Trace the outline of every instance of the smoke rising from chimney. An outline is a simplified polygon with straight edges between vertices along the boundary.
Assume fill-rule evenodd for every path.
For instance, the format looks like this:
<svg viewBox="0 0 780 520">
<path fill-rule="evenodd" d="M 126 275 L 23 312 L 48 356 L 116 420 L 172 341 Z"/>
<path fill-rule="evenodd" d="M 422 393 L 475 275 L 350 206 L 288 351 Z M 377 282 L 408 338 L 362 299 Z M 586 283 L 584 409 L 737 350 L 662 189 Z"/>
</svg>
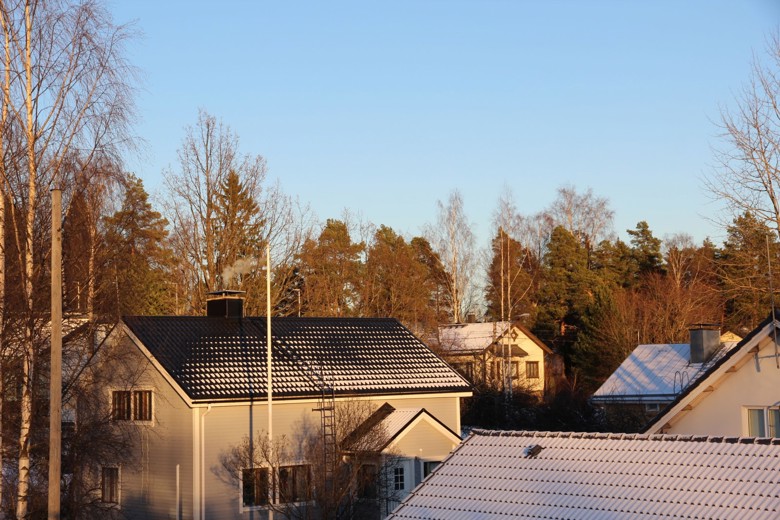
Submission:
<svg viewBox="0 0 780 520">
<path fill-rule="evenodd" d="M 258 264 L 258 260 L 252 256 L 247 258 L 240 258 L 234 263 L 223 270 L 221 275 L 222 279 L 222 284 L 226 289 L 229 285 L 231 280 L 236 276 L 249 274 Z"/>
</svg>

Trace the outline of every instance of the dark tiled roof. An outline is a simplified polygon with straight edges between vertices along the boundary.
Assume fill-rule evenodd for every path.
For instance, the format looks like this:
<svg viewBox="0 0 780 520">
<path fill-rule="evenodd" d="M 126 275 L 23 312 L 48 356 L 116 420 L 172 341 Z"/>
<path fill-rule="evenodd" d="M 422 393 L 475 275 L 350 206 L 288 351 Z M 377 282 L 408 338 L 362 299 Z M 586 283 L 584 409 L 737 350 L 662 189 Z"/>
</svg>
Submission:
<svg viewBox="0 0 780 520">
<path fill-rule="evenodd" d="M 285 398 L 319 396 L 323 380 L 339 395 L 380 394 L 462 391 L 470 390 L 468 383 L 395 319 L 353 318 L 274 318 L 272 325 L 273 387 L 274 397 Z M 124 322 L 170 375 L 193 400 L 242 399 L 266 397 L 266 318 L 165 317 L 124 317 Z"/>
</svg>

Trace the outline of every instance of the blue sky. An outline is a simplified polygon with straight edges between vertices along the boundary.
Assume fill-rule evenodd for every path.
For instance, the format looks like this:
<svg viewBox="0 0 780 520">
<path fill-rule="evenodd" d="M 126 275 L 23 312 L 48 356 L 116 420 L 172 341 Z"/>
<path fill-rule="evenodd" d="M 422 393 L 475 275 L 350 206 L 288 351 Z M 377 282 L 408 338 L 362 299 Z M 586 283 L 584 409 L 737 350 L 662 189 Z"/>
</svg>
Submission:
<svg viewBox="0 0 780 520">
<path fill-rule="evenodd" d="M 708 236 L 720 244 L 724 232 L 711 222 L 721 211 L 703 189 L 701 180 L 713 167 L 712 147 L 719 145 L 717 122 L 722 107 L 733 106 L 734 96 L 748 79 L 753 55 L 762 56 L 768 38 L 780 25 L 780 3 L 770 0 L 720 1 L 624 1 L 396 0 L 387 2 L 135 1 L 109 3 L 117 23 L 134 22 L 143 36 L 130 47 L 130 60 L 142 71 L 143 83 L 138 102 L 141 121 L 135 131 L 146 143 L 142 155 L 128 159 L 128 168 L 143 178 L 149 191 L 159 191 L 163 169 L 178 166 L 176 153 L 187 125 L 195 124 L 199 107 L 228 123 L 241 138 L 241 151 L 266 157 L 271 178 L 280 180 L 285 191 L 310 204 L 320 219 L 339 217 L 345 207 L 377 225 L 385 224 L 407 235 L 420 234 L 422 226 L 435 220 L 436 202 L 458 188 L 482 246 L 488 242 L 493 212 L 502 189 L 508 185 L 522 214 L 533 214 L 547 207 L 562 184 L 608 198 L 615 213 L 615 231 L 626 240 L 625 230 L 646 219 L 657 237 L 684 231 L 699 241 Z"/>
</svg>

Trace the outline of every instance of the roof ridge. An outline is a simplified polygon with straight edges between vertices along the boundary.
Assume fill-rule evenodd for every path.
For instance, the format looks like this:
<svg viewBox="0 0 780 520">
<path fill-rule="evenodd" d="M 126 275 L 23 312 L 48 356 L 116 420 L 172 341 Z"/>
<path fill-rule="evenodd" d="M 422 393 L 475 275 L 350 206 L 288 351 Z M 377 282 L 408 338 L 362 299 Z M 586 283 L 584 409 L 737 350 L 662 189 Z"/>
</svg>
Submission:
<svg viewBox="0 0 780 520">
<path fill-rule="evenodd" d="M 674 442 L 706 443 L 772 445 L 780 445 L 780 438 L 756 437 L 735 437 L 682 434 L 656 434 L 634 433 L 604 432 L 570 432 L 519 430 L 496 430 L 474 429 L 470 432 L 475 436 L 489 437 L 493 436 L 539 438 L 561 438 L 607 440 L 655 441 Z"/>
</svg>

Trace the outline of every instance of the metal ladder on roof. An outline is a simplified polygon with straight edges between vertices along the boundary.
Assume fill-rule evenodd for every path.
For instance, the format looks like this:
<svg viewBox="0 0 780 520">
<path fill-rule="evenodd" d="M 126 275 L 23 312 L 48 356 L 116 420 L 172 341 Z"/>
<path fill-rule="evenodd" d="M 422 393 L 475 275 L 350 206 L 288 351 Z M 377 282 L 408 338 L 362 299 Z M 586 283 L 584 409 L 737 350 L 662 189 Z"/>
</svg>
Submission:
<svg viewBox="0 0 780 520">
<path fill-rule="evenodd" d="M 323 461 L 326 479 L 329 484 L 333 483 L 334 474 L 337 462 L 337 446 L 335 416 L 335 397 L 333 388 L 325 383 L 324 378 L 322 379 L 321 394 L 318 408 L 313 411 L 319 411 L 321 418 L 321 429 L 323 444 Z"/>
<path fill-rule="evenodd" d="M 337 466 L 337 445 L 335 415 L 335 392 L 333 386 L 328 384 L 324 376 L 322 363 L 318 372 L 292 348 L 280 342 L 276 346 L 286 356 L 295 362 L 297 366 L 301 368 L 307 377 L 315 386 L 319 387 L 320 393 L 318 405 L 313 411 L 320 412 L 321 424 L 321 432 L 323 444 L 323 463 L 327 482 L 329 486 L 333 484 L 335 471 Z"/>
</svg>

